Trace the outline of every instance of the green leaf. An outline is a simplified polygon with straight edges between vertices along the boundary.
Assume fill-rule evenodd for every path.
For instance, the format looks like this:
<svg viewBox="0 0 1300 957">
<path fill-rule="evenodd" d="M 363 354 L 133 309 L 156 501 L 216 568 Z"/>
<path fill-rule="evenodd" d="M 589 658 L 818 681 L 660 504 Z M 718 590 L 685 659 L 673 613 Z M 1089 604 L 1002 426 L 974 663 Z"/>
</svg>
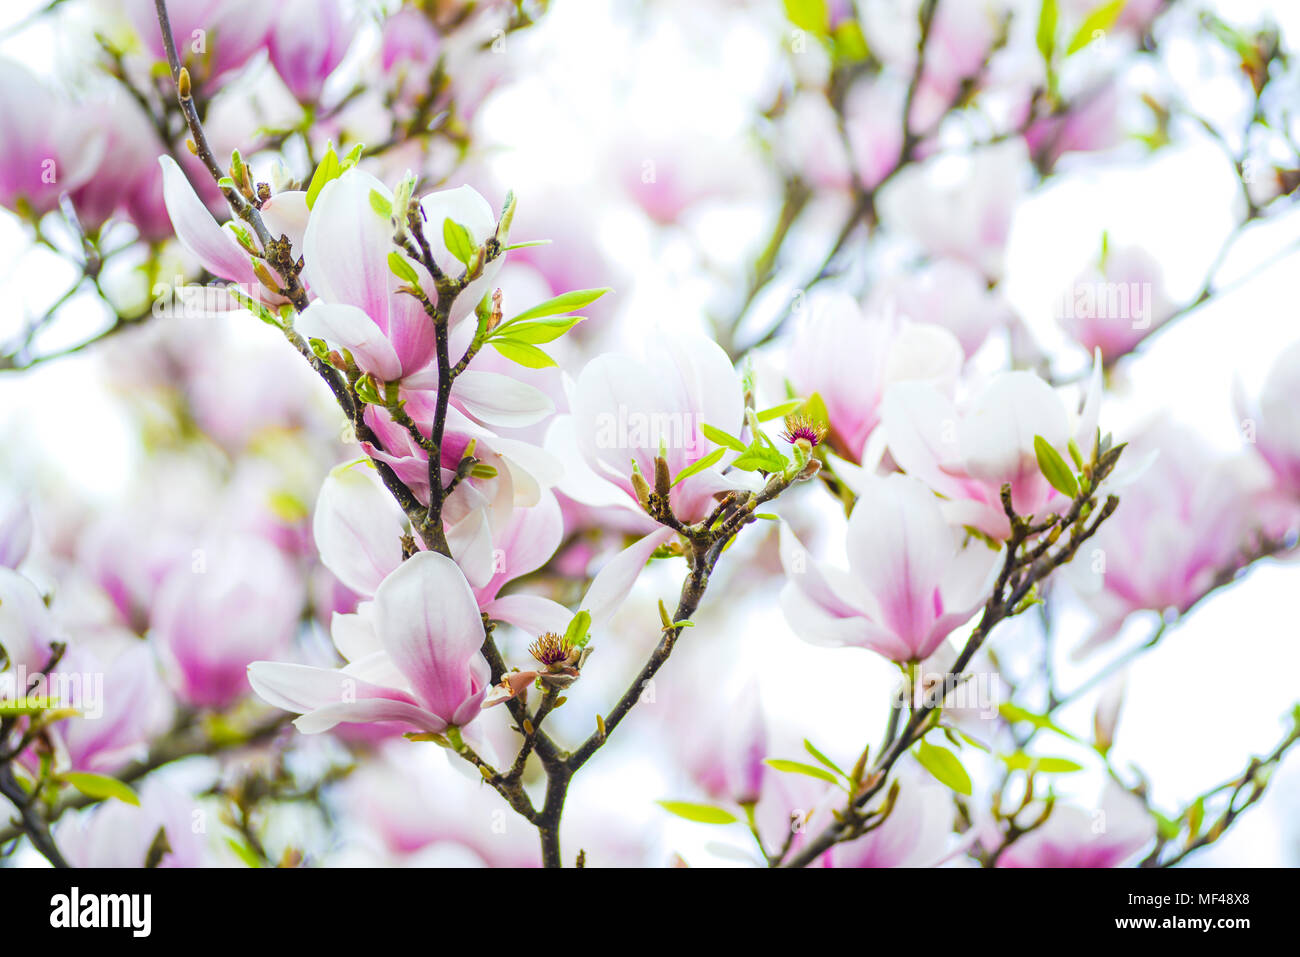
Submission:
<svg viewBox="0 0 1300 957">
<path fill-rule="evenodd" d="M 1008 755 L 1001 756 L 1001 760 L 1005 763 L 1009 770 L 1019 770 L 1035 773 L 1059 774 L 1076 772 L 1082 770 L 1082 765 L 1068 759 L 1056 757 L 1041 757 L 1031 755 L 1018 751 Z"/>
<path fill-rule="evenodd" d="M 757 417 L 760 422 L 764 422 L 778 418 L 783 418 L 799 410 L 806 403 L 801 399 L 794 399 L 757 413 Z"/>
<path fill-rule="evenodd" d="M 591 615 L 586 610 L 581 610 L 572 619 L 565 633 L 565 640 L 578 647 L 584 647 L 589 639 L 588 633 L 592 620 Z"/>
<path fill-rule="evenodd" d="M 805 738 L 803 742 L 806 751 L 822 764 L 831 770 L 838 773 L 842 776 L 847 777 L 844 771 L 832 760 L 812 744 L 810 740 Z"/>
<path fill-rule="evenodd" d="M 1126 5 L 1127 0 L 1111 0 L 1093 9 L 1084 19 L 1071 40 L 1067 48 L 1067 56 L 1073 54 L 1093 41 L 1099 34 L 1103 34 L 1114 25 Z"/>
<path fill-rule="evenodd" d="M 763 763 L 780 772 L 804 775 L 832 783 L 838 783 L 836 776 L 823 768 L 801 762 L 779 759 L 765 759 Z"/>
<path fill-rule="evenodd" d="M 1197 799 L 1187 811 L 1187 815 L 1189 838 L 1194 841 L 1199 834 L 1204 818 L 1205 804 L 1203 795 Z"/>
<path fill-rule="evenodd" d="M 1038 49 L 1046 63 L 1050 63 L 1054 55 L 1059 16 L 1058 4 L 1057 0 L 1042 0 L 1036 32 L 1036 41 Z"/>
<path fill-rule="evenodd" d="M 58 777 L 85 795 L 95 799 L 105 799 L 114 798 L 130 805 L 139 806 L 139 799 L 131 787 L 125 783 L 114 778 L 103 775 L 84 772 L 66 772 Z"/>
<path fill-rule="evenodd" d="M 716 444 L 736 451 L 743 452 L 748 448 L 740 439 L 708 424 L 701 424 L 701 430 L 705 437 Z"/>
<path fill-rule="evenodd" d="M 388 262 L 390 269 L 396 276 L 413 285 L 418 285 L 418 275 L 406 258 L 396 251 L 391 251 L 388 256 Z"/>
<path fill-rule="evenodd" d="M 535 346 L 506 339 L 494 339 L 489 342 L 499 353 L 508 359 L 529 368 L 543 368 L 557 365 L 555 360 L 546 353 Z"/>
<path fill-rule="evenodd" d="M 598 289 L 575 290 L 560 295 L 536 305 L 507 321 L 504 325 L 509 325 L 526 320 L 572 313 L 595 301 L 608 292 L 608 287 Z"/>
<path fill-rule="evenodd" d="M 262 863 L 253 850 L 247 844 L 229 836 L 226 840 L 227 844 L 246 866 L 253 868 L 262 868 Z"/>
<path fill-rule="evenodd" d="M 787 459 L 778 452 L 759 446 L 750 446 L 747 451 L 732 462 L 731 466 L 743 471 L 751 471 L 760 470 L 771 473 L 782 471 L 788 463 Z"/>
<path fill-rule="evenodd" d="M 376 190 L 372 189 L 369 194 L 369 200 L 371 208 L 380 216 L 386 219 L 391 218 L 392 214 L 392 202 Z"/>
<path fill-rule="evenodd" d="M 551 244 L 553 240 L 545 239 L 544 240 L 526 241 L 503 246 L 501 250 L 507 251 Z"/>
<path fill-rule="evenodd" d="M 678 801 L 661 801 L 655 802 L 670 813 L 682 818 L 698 823 L 721 825 L 737 823 L 739 819 L 727 810 L 709 805 Z"/>
<path fill-rule="evenodd" d="M 332 180 L 341 175 L 342 169 L 339 160 L 332 144 L 331 144 L 318 164 L 307 189 L 306 202 L 308 209 L 312 208 L 322 189 Z"/>
<path fill-rule="evenodd" d="M 505 328 L 502 337 L 514 341 L 535 344 L 550 342 L 565 334 L 578 323 L 585 320 L 585 316 L 568 317 L 513 324 Z M 499 328 L 497 334 L 502 334 Z"/>
<path fill-rule="evenodd" d="M 824 0 L 785 0 L 784 5 L 787 19 L 796 27 L 823 36 L 829 31 L 830 17 L 828 3 Z"/>
<path fill-rule="evenodd" d="M 1039 468 L 1052 487 L 1073 499 L 1077 495 L 1079 490 L 1076 477 L 1059 453 L 1040 434 L 1034 437 L 1034 446 Z"/>
<path fill-rule="evenodd" d="M 968 796 L 972 794 L 972 781 L 958 758 L 952 752 L 941 746 L 932 745 L 922 739 L 914 753 L 918 762 L 938 780 L 958 793 Z"/>
<path fill-rule="evenodd" d="M 681 470 L 671 484 L 676 485 L 685 479 L 702 471 L 717 463 L 725 455 L 726 449 L 719 448 Z"/>
<path fill-rule="evenodd" d="M 1072 741 L 1078 741 L 1077 737 L 1056 725 L 1049 717 L 1033 713 L 1010 702 L 1006 702 L 999 706 L 999 712 L 1003 719 L 1012 723 L 1020 721 L 1028 722 L 1038 728 L 1051 731 Z"/>
<path fill-rule="evenodd" d="M 443 235 L 445 246 L 452 256 L 464 265 L 468 267 L 474 255 L 475 245 L 468 230 L 462 225 L 448 218 L 443 222 Z"/>
</svg>

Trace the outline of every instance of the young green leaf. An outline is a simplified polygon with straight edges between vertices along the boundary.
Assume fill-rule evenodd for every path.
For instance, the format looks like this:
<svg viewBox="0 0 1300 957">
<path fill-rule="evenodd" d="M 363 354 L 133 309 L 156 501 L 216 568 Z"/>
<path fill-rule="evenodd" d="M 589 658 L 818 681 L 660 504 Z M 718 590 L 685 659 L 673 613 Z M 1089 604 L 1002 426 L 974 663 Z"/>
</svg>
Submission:
<svg viewBox="0 0 1300 957">
<path fill-rule="evenodd" d="M 551 342 L 566 333 L 579 322 L 584 321 L 585 317 L 573 316 L 514 324 L 498 329 L 498 333 L 503 337 L 514 341 L 535 344 Z"/>
<path fill-rule="evenodd" d="M 1116 23 L 1128 0 L 1108 0 L 1089 12 L 1076 31 L 1067 48 L 1067 56 L 1075 53 L 1109 30 Z"/>
<path fill-rule="evenodd" d="M 475 250 L 475 245 L 468 230 L 462 225 L 448 218 L 443 222 L 443 235 L 445 246 L 452 256 L 467 267 L 473 258 Z"/>
<path fill-rule="evenodd" d="M 803 742 L 806 751 L 811 755 L 819 762 L 831 770 L 843 776 L 847 777 L 844 771 L 832 760 L 812 744 L 810 740 L 805 738 Z"/>
<path fill-rule="evenodd" d="M 803 399 L 794 399 L 762 411 L 757 413 L 758 421 L 763 422 L 778 418 L 783 418 L 799 410 L 805 404 Z"/>
<path fill-rule="evenodd" d="M 555 360 L 545 352 L 535 346 L 507 339 L 492 339 L 489 344 L 506 358 L 528 368 L 543 368 L 557 365 Z"/>
<path fill-rule="evenodd" d="M 671 484 L 676 485 L 685 479 L 707 469 L 718 462 L 727 450 L 719 448 L 681 470 Z"/>
<path fill-rule="evenodd" d="M 399 252 L 393 251 L 388 254 L 388 262 L 390 269 L 396 276 L 413 285 L 418 285 L 418 275 L 408 261 Z"/>
<path fill-rule="evenodd" d="M 139 806 L 139 799 L 131 787 L 122 781 L 103 775 L 86 772 L 66 772 L 58 777 L 88 797 L 96 799 L 105 799 L 114 798 L 134 806 Z"/>
<path fill-rule="evenodd" d="M 392 204 L 390 200 L 385 197 L 376 190 L 371 190 L 369 194 L 369 200 L 371 208 L 380 216 L 386 219 L 391 218 L 392 214 Z"/>
<path fill-rule="evenodd" d="M 968 796 L 972 794 L 972 781 L 958 758 L 952 752 L 941 746 L 932 745 L 922 739 L 914 753 L 917 760 L 925 769 L 939 781 L 958 793 Z"/>
<path fill-rule="evenodd" d="M 1061 493 L 1073 498 L 1079 493 L 1078 484 L 1074 474 L 1056 449 L 1040 435 L 1034 438 L 1034 446 L 1039 468 L 1051 486 Z"/>
<path fill-rule="evenodd" d="M 592 303 L 609 291 L 606 287 L 597 289 L 576 290 L 565 293 L 536 305 L 507 321 L 504 326 L 527 320 L 572 313 Z"/>
<path fill-rule="evenodd" d="M 332 143 L 327 149 L 317 166 L 308 187 L 305 199 L 309 210 L 313 207 L 320 192 L 330 181 L 342 174 L 342 168 Z"/>
<path fill-rule="evenodd" d="M 740 439 L 710 425 L 702 423 L 701 431 L 706 438 L 718 445 L 740 452 L 746 451 L 747 447 Z"/>
<path fill-rule="evenodd" d="M 1036 32 L 1036 41 L 1038 49 L 1045 62 L 1050 63 L 1054 54 L 1059 15 L 1058 0 L 1042 0 Z"/>
<path fill-rule="evenodd" d="M 736 823 L 739 819 L 727 810 L 709 805 L 678 801 L 666 801 L 662 800 L 655 802 L 668 812 L 684 819 L 698 823 L 722 825 Z"/>
<path fill-rule="evenodd" d="M 765 759 L 763 763 L 780 772 L 804 775 L 832 783 L 838 783 L 836 776 L 826 769 L 805 763 L 780 759 Z"/>
<path fill-rule="evenodd" d="M 751 471 L 760 470 L 770 473 L 782 471 L 788 463 L 787 459 L 778 452 L 759 446 L 750 446 L 747 451 L 732 462 L 731 466 L 743 471 Z"/>
<path fill-rule="evenodd" d="M 586 610 L 580 610 L 571 621 L 564 636 L 566 641 L 578 647 L 584 647 L 588 640 L 588 633 L 592 620 L 591 616 Z"/>
</svg>

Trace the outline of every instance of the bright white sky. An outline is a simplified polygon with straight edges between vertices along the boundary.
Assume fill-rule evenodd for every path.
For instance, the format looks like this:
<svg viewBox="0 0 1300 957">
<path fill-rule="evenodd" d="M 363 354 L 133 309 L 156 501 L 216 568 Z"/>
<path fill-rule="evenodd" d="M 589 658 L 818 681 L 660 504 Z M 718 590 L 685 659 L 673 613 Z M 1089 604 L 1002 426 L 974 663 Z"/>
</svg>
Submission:
<svg viewBox="0 0 1300 957">
<path fill-rule="evenodd" d="M 491 138 L 518 146 L 493 157 L 494 170 L 521 195 L 600 182 L 612 143 L 641 131 L 712 131 L 714 143 L 747 124 L 745 106 L 760 88 L 770 47 L 762 20 L 731 17 L 724 30 L 682 1 L 640 18 L 626 15 L 627 5 L 556 0 L 544 24 L 512 40 L 537 53 L 528 81 L 505 90 L 482 117 Z M 1283 731 L 1280 719 L 1300 696 L 1300 636 L 1294 611 L 1295 569 L 1272 566 L 1212 599 L 1133 669 L 1116 754 L 1143 767 L 1166 810 L 1240 769 L 1247 754 L 1269 749 Z M 1095 251 L 1104 227 L 1116 243 L 1141 242 L 1162 262 L 1175 300 L 1194 291 L 1230 222 L 1231 173 L 1211 142 L 1196 138 L 1140 164 L 1117 162 L 1060 177 L 1023 204 L 1010 241 L 1005 291 L 1046 346 L 1062 345 L 1048 311 L 1053 298 Z M 1227 451 L 1240 442 L 1228 392 L 1234 375 L 1255 395 L 1277 351 L 1300 336 L 1294 279 L 1300 258 L 1292 255 L 1231 294 L 1183 321 L 1125 369 L 1126 399 L 1102 414 L 1112 428 L 1165 409 Z M 0 479 L 27 484 L 55 474 L 87 496 L 109 501 L 132 475 L 134 440 L 128 423 L 98 385 L 94 353 L 46 366 L 35 375 L 0 377 L 0 441 L 23 454 L 0 453 Z M 737 670 L 760 669 L 764 697 L 834 754 L 848 756 L 881 732 L 856 702 L 888 692 L 894 670 L 867 654 L 806 648 L 795 640 L 765 593 L 744 604 L 732 628 L 746 636 Z M 703 284 L 689 273 L 694 247 L 685 236 L 657 234 L 614 205 L 599 226 L 638 282 L 623 322 L 631 340 L 643 323 L 664 324 L 672 315 L 699 316 Z M 1293 758 L 1278 774 L 1272 795 L 1196 864 L 1300 864 L 1300 836 L 1293 822 L 1300 792 L 1300 762 Z M 23 230 L 8 214 L 0 214 L 0 333 L 16 326 L 20 304 L 34 312 L 67 283 L 51 256 L 27 251 Z M 601 763 L 587 787 L 602 800 L 644 804 L 667 793 L 674 783 L 649 767 L 626 760 Z M 1293 212 L 1253 232 L 1224 268 L 1225 280 L 1300 235 L 1300 213 Z M 57 40 L 44 28 L 0 39 L 0 51 L 47 73 L 62 59 Z M 1244 24 L 1266 10 L 1293 40 L 1300 38 L 1300 3 L 1220 0 L 1219 15 Z M 761 220 L 744 209 L 691 223 L 716 247 L 742 246 Z M 667 841 L 697 863 L 709 859 L 707 827 L 673 823 Z M 1061 789 L 1088 803 L 1095 798 L 1100 778 L 1082 773 L 1061 781 Z M 95 320 L 94 302 L 75 302 L 66 335 L 75 339 Z M 1191 98 L 1207 115 L 1231 106 L 1204 83 Z M 37 2 L 9 2 L 0 11 L 0 29 L 23 18 Z M 1091 704 L 1067 713 L 1067 725 L 1083 732 L 1090 726 Z M 1067 614 L 1061 623 L 1065 645 L 1085 623 Z M 1136 621 L 1120 642 L 1139 642 L 1151 624 Z M 1185 77 L 1195 69 L 1172 52 L 1171 66 Z M 854 689 L 851 695 L 826 694 L 827 684 Z"/>
</svg>

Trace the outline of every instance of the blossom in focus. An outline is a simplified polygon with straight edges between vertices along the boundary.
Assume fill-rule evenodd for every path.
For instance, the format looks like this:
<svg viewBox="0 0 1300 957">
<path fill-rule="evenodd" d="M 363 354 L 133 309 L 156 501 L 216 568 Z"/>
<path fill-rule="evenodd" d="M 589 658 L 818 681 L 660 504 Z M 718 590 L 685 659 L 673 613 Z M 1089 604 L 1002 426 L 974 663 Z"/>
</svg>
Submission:
<svg viewBox="0 0 1300 957">
<path fill-rule="evenodd" d="M 845 293 L 812 295 L 797 315 L 787 346 L 789 380 L 798 395 L 819 394 L 829 417 L 831 447 L 842 457 L 860 463 L 867 440 L 879 422 L 880 402 L 887 387 L 898 380 L 925 380 L 948 392 L 960 371 L 963 359 L 961 345 L 942 327 L 904 322 L 887 311 L 866 311 Z"/>
<path fill-rule="evenodd" d="M 324 733 L 342 722 L 362 723 L 393 722 L 421 731 L 437 733 L 470 723 L 480 712 L 491 672 L 481 652 L 485 628 L 468 582 L 453 560 L 433 552 L 421 552 L 406 560 L 381 583 L 370 606 L 353 616 L 335 616 L 333 635 L 337 649 L 349 663 L 340 669 L 273 661 L 254 661 L 248 668 L 248 679 L 255 692 L 269 704 L 302 715 L 293 723 L 303 733 Z"/>
<path fill-rule="evenodd" d="M 880 410 L 892 457 L 903 471 L 921 480 L 947 499 L 944 512 L 954 524 L 969 526 L 995 538 L 1005 538 L 1011 530 L 1001 502 L 1001 487 L 1009 483 L 1017 515 L 1044 515 L 1065 498 L 1048 483 L 1038 464 L 1034 440 L 1039 435 L 1064 458 L 1072 437 L 1087 461 L 1095 448 L 1100 395 L 1100 363 L 1096 364 L 1083 408 L 1073 429 L 1063 399 L 1036 374 L 1020 370 L 996 374 L 978 393 L 959 405 L 928 382 L 901 382 L 887 390 Z"/>
<path fill-rule="evenodd" d="M 359 367 L 382 381 L 397 381 L 426 369 L 435 355 L 434 326 L 419 300 L 397 290 L 405 283 L 390 269 L 389 256 L 394 251 L 392 220 L 375 209 L 370 196 L 377 194 L 391 204 L 393 195 L 377 178 L 353 168 L 324 186 L 312 207 L 303 242 L 304 279 L 317 300 L 302 314 L 297 325 L 302 333 L 350 350 Z M 419 202 L 427 224 L 426 235 L 435 263 L 448 275 L 458 275 L 465 269 L 445 248 L 442 225 L 448 218 L 465 227 L 473 244 L 482 245 L 496 232 L 496 218 L 486 200 L 469 186 L 430 193 Z M 488 291 L 503 260 L 498 256 L 457 297 L 449 318 L 454 323 L 469 314 Z M 432 279 L 418 263 L 411 263 L 431 300 L 437 300 Z"/>
<path fill-rule="evenodd" d="M 894 475 L 871 480 L 862 488 L 847 527 L 848 570 L 813 560 L 786 525 L 781 528 L 781 560 L 788 579 L 781 595 L 782 608 L 794 632 L 814 645 L 866 647 L 900 663 L 929 657 L 949 633 L 968 620 L 983 599 L 998 554 L 978 541 L 961 546 L 959 533 L 949 526 L 932 491 L 911 477 Z"/>
</svg>

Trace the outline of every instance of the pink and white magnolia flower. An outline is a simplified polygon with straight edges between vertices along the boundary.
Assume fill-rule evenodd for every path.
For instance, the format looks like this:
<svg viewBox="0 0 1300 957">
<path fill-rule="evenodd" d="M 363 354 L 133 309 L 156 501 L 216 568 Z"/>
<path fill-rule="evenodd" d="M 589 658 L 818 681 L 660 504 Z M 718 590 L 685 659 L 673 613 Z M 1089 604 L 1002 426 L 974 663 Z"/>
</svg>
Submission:
<svg viewBox="0 0 1300 957">
<path fill-rule="evenodd" d="M 218 83 L 243 66 L 264 46 L 277 6 L 260 0 L 169 0 L 168 14 L 179 58 L 198 84 Z M 156 62 L 166 60 L 166 55 L 154 0 L 122 0 L 128 18 L 134 27 L 146 53 Z"/>
<path fill-rule="evenodd" d="M 910 773 L 899 774 L 903 783 L 893 808 L 883 824 L 857 839 L 834 847 L 822 858 L 827 865 L 840 868 L 936 867 L 951 851 L 954 843 L 953 826 L 955 811 L 951 791 L 941 785 L 923 782 L 919 769 L 912 769 Z"/>
<path fill-rule="evenodd" d="M 257 538 L 241 538 L 196 552 L 192 563 L 172 569 L 160 589 L 153 608 L 150 636 L 158 650 L 179 699 L 195 707 L 222 708 L 236 701 L 248 691 L 244 676 L 247 665 L 261 655 L 286 649 L 294 638 L 303 607 L 304 589 L 298 574 L 276 548 Z"/>
<path fill-rule="evenodd" d="M 1107 868 L 1121 865 L 1151 841 L 1155 835 L 1155 823 L 1137 798 L 1112 785 L 1105 792 L 1100 807 L 1091 811 L 1059 802 L 1053 808 L 1045 823 L 1018 838 L 997 857 L 996 866 L 1026 868 Z M 1030 809 L 1023 813 L 1031 820 L 1037 811 Z"/>
<path fill-rule="evenodd" d="M 343 60 L 353 34 L 345 19 L 343 7 L 339 0 L 288 0 L 277 5 L 277 14 L 268 39 L 268 50 L 270 61 L 289 89 L 300 102 L 309 103 L 317 101 L 326 79 Z"/>
<path fill-rule="evenodd" d="M 178 240 L 205 269 L 217 276 L 239 285 L 245 294 L 271 304 L 283 303 L 284 299 L 262 286 L 255 274 L 251 255 L 238 239 L 235 223 L 219 224 L 195 191 L 184 171 L 169 155 L 158 158 L 163 171 L 163 194 L 167 211 Z M 304 191 L 286 191 L 275 195 L 262 206 L 261 215 L 273 237 L 288 236 L 296 253 L 301 252 L 307 211 Z"/>
<path fill-rule="evenodd" d="M 4 652 L 5 670 L 17 673 L 21 669 L 32 677 L 50 661 L 53 644 L 59 637 L 52 617 L 35 586 L 25 577 L 8 568 L 0 567 L 0 647 Z M 16 695 L 25 695 L 25 689 L 13 689 Z"/>
<path fill-rule="evenodd" d="M 1010 533 L 1009 523 L 1001 503 L 1001 486 L 1010 483 L 1016 513 L 1043 515 L 1065 500 L 1043 477 L 1034 447 L 1035 436 L 1042 436 L 1064 459 L 1068 454 L 1068 443 L 1073 437 L 1086 461 L 1095 449 L 1100 397 L 1100 361 L 1095 366 L 1084 406 L 1073 429 L 1063 399 L 1036 374 L 1024 371 L 1004 372 L 993 377 L 980 392 L 960 406 L 928 382 L 902 382 L 888 389 L 882 402 L 881 415 L 891 454 L 901 470 L 919 479 L 946 498 L 945 513 L 954 524 L 969 526 L 1000 540 Z"/>
<path fill-rule="evenodd" d="M 1125 487 L 1115 513 L 1098 529 L 1090 551 L 1065 568 L 1065 574 L 1097 615 L 1097 625 L 1079 651 L 1085 651 L 1115 636 L 1130 613 L 1140 610 L 1183 612 L 1206 594 L 1220 576 L 1232 573 L 1242 560 L 1243 549 L 1255 525 L 1251 496 L 1256 483 L 1243 459 L 1216 454 L 1194 430 L 1163 421 L 1144 430 L 1130 441 L 1124 456 L 1152 458 L 1142 474 Z"/>
<path fill-rule="evenodd" d="M 421 552 L 406 560 L 379 585 L 372 605 L 355 615 L 335 617 L 333 632 L 336 647 L 349 663 L 340 669 L 271 661 L 254 661 L 248 668 L 248 679 L 256 693 L 271 705 L 300 714 L 294 725 L 304 733 L 324 733 L 342 722 L 361 723 L 392 722 L 433 734 L 470 723 L 480 713 L 491 672 L 481 650 L 485 635 L 479 609 L 466 578 L 454 561 L 434 552 Z"/>
<path fill-rule="evenodd" d="M 867 311 L 891 310 L 914 322 L 940 326 L 955 335 L 967 357 L 972 356 L 994 330 L 1010 326 L 1015 320 L 1015 313 L 996 289 L 991 290 L 980 272 L 965 262 L 945 258 L 934 261 L 917 270 L 886 277 L 874 286 L 866 304 Z"/>
<path fill-rule="evenodd" d="M 0 58 L 0 205 L 16 210 L 22 205 L 39 217 L 57 208 L 61 195 L 75 191 L 89 180 L 99 163 L 104 151 L 103 137 L 97 128 L 85 122 L 85 116 L 24 67 L 6 58 Z"/>
<path fill-rule="evenodd" d="M 813 560 L 787 526 L 782 524 L 780 550 L 787 581 L 780 598 L 788 622 L 800 637 L 816 645 L 866 647 L 898 662 L 918 661 L 931 655 L 947 635 L 969 619 L 984 598 L 998 554 L 978 541 L 960 545 L 960 534 L 948 524 L 932 491 L 911 477 L 892 475 L 882 479 L 870 479 L 861 489 L 847 528 L 848 570 Z"/>
<path fill-rule="evenodd" d="M 405 283 L 389 267 L 389 254 L 395 251 L 392 221 L 374 208 L 372 192 L 391 203 L 394 195 L 382 182 L 355 167 L 327 184 L 316 198 L 304 236 L 304 279 L 317 298 L 298 320 L 299 331 L 349 350 L 360 368 L 383 381 L 398 381 L 427 369 L 435 353 L 434 325 L 418 300 L 397 290 Z M 482 245 L 496 232 L 496 218 L 487 201 L 469 186 L 429 193 L 419 203 L 427 224 L 426 234 L 435 263 L 448 275 L 457 275 L 465 269 L 447 250 L 443 238 L 443 224 L 448 218 L 466 228 L 474 245 Z M 504 260 L 500 255 L 484 267 L 482 275 L 457 296 L 449 317 L 453 324 L 470 314 L 488 291 Z M 411 262 L 427 295 L 436 301 L 433 281 L 422 266 Z M 418 385 L 436 384 L 436 373 Z"/>
<path fill-rule="evenodd" d="M 1267 376 L 1256 408 L 1249 402 L 1238 384 L 1234 384 L 1235 404 L 1247 437 L 1253 439 L 1255 448 L 1275 477 L 1279 490 L 1286 496 L 1300 500 L 1300 409 L 1296 398 L 1300 393 L 1300 340 L 1284 349 L 1276 358 Z"/>
<path fill-rule="evenodd" d="M 160 829 L 165 832 L 170 849 L 157 865 L 163 868 L 190 868 L 212 866 L 216 863 L 209 842 L 207 829 L 195 827 L 202 806 L 177 783 L 151 774 L 138 790 L 139 806 L 115 800 L 105 801 L 86 811 L 58 822 L 54 835 L 74 867 L 139 868 L 144 866 Z"/>
<path fill-rule="evenodd" d="M 1174 313 L 1175 307 L 1165 290 L 1161 267 L 1156 259 L 1140 247 L 1122 246 L 1107 250 L 1104 263 L 1087 269 L 1074 280 L 1066 297 L 1057 306 L 1056 319 L 1068 333 L 1091 353 L 1099 350 L 1104 363 L 1108 365 L 1131 351 Z"/>
<path fill-rule="evenodd" d="M 949 393 L 963 363 L 963 352 L 957 340 L 946 330 L 938 326 L 910 323 L 885 310 L 866 311 L 845 293 L 811 295 L 797 316 L 787 347 L 789 379 L 798 395 L 820 394 L 829 416 L 830 431 L 827 440 L 840 457 L 861 463 L 866 443 L 879 421 L 880 402 L 887 387 L 897 381 L 924 380 Z"/>
<path fill-rule="evenodd" d="M 1014 139 L 961 156 L 934 157 L 900 171 L 880 192 L 878 206 L 881 222 L 890 231 L 911 240 L 932 256 L 946 256 L 966 262 L 991 279 L 1001 278 L 1006 244 L 1013 214 L 1024 192 L 1029 168 L 1027 150 L 1023 140 Z"/>
<path fill-rule="evenodd" d="M 32 511 L 27 502 L 7 492 L 0 491 L 0 568 L 17 568 L 27 556 L 33 539 L 34 527 Z"/>
</svg>

